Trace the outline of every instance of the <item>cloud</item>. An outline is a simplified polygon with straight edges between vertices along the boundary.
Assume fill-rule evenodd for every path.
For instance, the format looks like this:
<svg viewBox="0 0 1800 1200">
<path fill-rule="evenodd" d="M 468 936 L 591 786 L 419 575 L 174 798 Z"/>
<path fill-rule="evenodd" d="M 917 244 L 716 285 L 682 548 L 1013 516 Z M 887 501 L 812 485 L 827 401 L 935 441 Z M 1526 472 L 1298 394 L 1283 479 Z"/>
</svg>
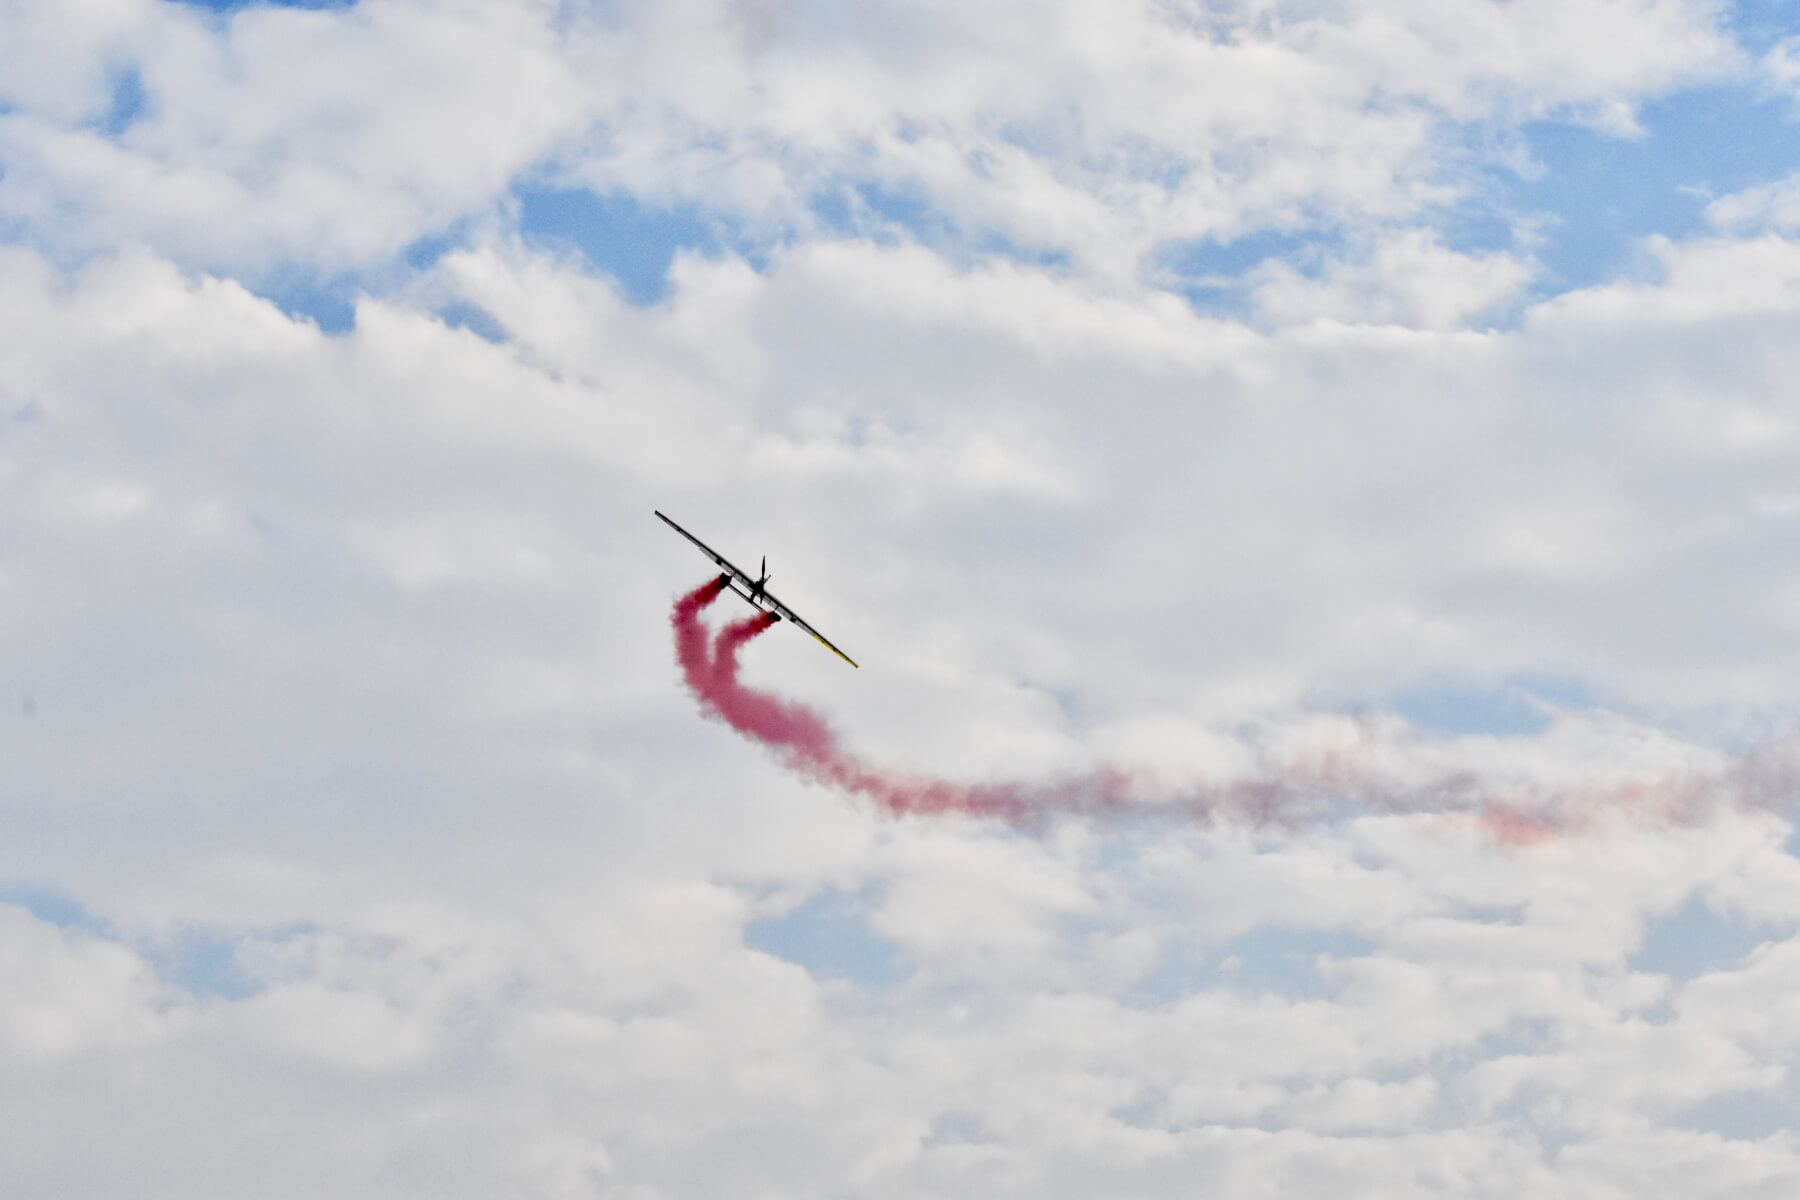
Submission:
<svg viewBox="0 0 1800 1200">
<path fill-rule="evenodd" d="M 407 1144 L 376 1105 L 367 1153 L 335 1157 L 333 1181 L 454 1181 L 382 1162 L 410 1143 L 489 1181 L 646 1180 L 703 1190 L 745 1151 L 773 1187 L 858 1178 L 895 1191 L 994 1172 L 1035 1190 L 1257 1164 L 1302 1183 L 1331 1164 L 1392 1180 L 1417 1149 L 1539 1178 L 1538 1139 L 1577 1138 L 1580 1164 L 1711 1097 L 1780 1083 L 1755 1065 L 1786 1042 L 1778 1014 L 1753 1031 L 1708 1016 L 1723 978 L 1756 987 L 1776 957 L 1679 983 L 1632 972 L 1626 959 L 1648 920 L 1700 890 L 1784 877 L 1777 826 L 1745 820 L 1520 851 L 1390 817 L 1260 845 L 1232 833 L 1052 831 L 1041 841 L 977 827 L 898 829 L 786 784 L 685 711 L 658 633 L 669 591 L 701 565 L 636 506 L 669 488 L 723 546 L 785 530 L 775 561 L 845 644 L 872 648 L 884 686 L 853 693 L 809 643 L 759 642 L 753 667 L 841 706 L 851 737 L 885 755 L 982 772 L 1004 761 L 1093 762 L 1111 723 L 1146 719 L 1182 770 L 1219 770 L 1230 757 L 1181 758 L 1186 737 L 1229 746 L 1255 679 L 1265 744 L 1326 732 L 1306 710 L 1315 684 L 1575 662 L 1598 690 L 1643 709 L 1760 703 L 1783 695 L 1741 620 L 1765 572 L 1680 593 L 1681 629 L 1739 625 L 1705 652 L 1617 628 L 1607 655 L 1590 589 L 1653 597 L 1686 570 L 1663 541 L 1575 531 L 1611 554 L 1511 555 L 1550 488 L 1635 526 L 1657 497 L 1630 484 L 1659 454 L 1688 497 L 1758 495 L 1763 450 L 1733 439 L 1716 380 L 1702 398 L 1667 380 L 1688 275 L 1531 312 L 1519 331 L 1468 336 L 1357 328 L 1255 333 L 1156 309 L 1145 315 L 1051 273 L 934 270 L 906 284 L 913 248 L 793 256 L 762 277 L 691 263 L 667 309 L 636 311 L 566 267 L 502 245 L 447 259 L 420 302 L 456 293 L 494 313 L 510 335 L 499 345 L 446 325 L 404 297 L 366 301 L 352 334 L 327 338 L 231 283 L 128 254 L 70 280 L 16 251 L 6 301 L 15 458 L 16 544 L 35 547 L 12 589 L 39 711 L 8 736 L 43 837 L 28 855 L 120 925 L 224 919 L 312 929 L 239 948 L 256 994 L 179 1001 L 147 1060 L 171 1088 L 218 1088 L 220 1064 L 260 1064 L 232 1105 L 273 1106 L 319 1144 L 352 1136 L 329 1112 L 372 1076 L 448 1107 Z M 868 926 L 914 966 L 884 990 L 811 976 L 741 946 L 759 888 L 879 884 Z M 1081 492 L 1009 495 L 1014 535 L 989 525 L 990 490 L 922 489 L 915 509 L 893 508 L 894 463 L 933 445 L 847 436 L 855 420 L 936 431 L 955 415 L 969 431 L 1021 421 Z M 1708 760 L 1713 751 L 1624 716 L 1573 712 L 1534 737 L 1425 743 L 1443 764 L 1564 781 Z M 1303 962 L 1321 991 L 1288 995 L 1218 966 L 1271 927 L 1344 931 L 1366 940 Z M 1732 382 L 1743 404 L 1779 405 L 1780 337 L 1727 312 L 1707 326 L 1762 347 L 1764 366 Z M 1687 554 L 1770 535 L 1749 501 L 1703 512 Z M 828 439 L 851 469 L 814 473 L 743 453 L 773 437 Z M 104 1005 L 146 1014 L 145 967 L 102 944 Z M 1195 621 L 1183 604 L 1217 604 L 1237 586 L 1268 639 L 1246 654 L 1247 619 Z M 1232 558 L 1231 522 L 1289 531 L 1282 555 Z M 1395 524 L 1448 456 L 1456 463 L 1430 523 Z M 1056 340 L 994 298 L 1012 288 L 1081 335 Z M 1168 955 L 1196 972 L 1160 1002 L 1132 991 Z M 1358 590 L 1382 611 L 1418 611 L 1373 654 Z M 1180 469 L 1119 457 L 1156 419 Z M 1413 639 L 1481 614 L 1510 640 Z M 1588 439 L 1516 399 L 1541 395 L 1599 425 Z M 804 1131 L 839 1146 L 823 1163 L 781 1151 Z M 1202 438 L 1156 398 L 1201 395 Z M 290 1160 L 274 1145 L 232 1161 L 236 1179 Z M 925 1137 L 946 1113 L 981 1114 L 963 1140 Z M 1629 1064 L 1648 1054 L 1689 1064 L 1663 1084 Z M 512 1096 L 534 1115 L 526 1129 L 485 1116 Z M 1048 687 L 1079 689 L 1087 717 L 1044 699 Z M 1101 602 L 1139 606 L 1125 626 L 1093 619 Z M 1745 1152 L 1722 1140 L 1689 1148 L 1704 1163 Z M 1351 583 L 1310 604 L 1317 570 Z M 1795 916 L 1759 887 L 1764 920 Z M 1242 676 L 1195 667 L 1236 654 Z M 1360 515 L 1387 495 L 1389 523 Z"/>
<path fill-rule="evenodd" d="M 1355 324 L 1398 324 L 1416 328 L 1455 329 L 1512 303 L 1533 274 L 1530 264 L 1506 254 L 1471 256 L 1448 250 L 1430 232 L 1415 230 L 1394 237 L 1371 249 L 1362 262 L 1331 262 L 1317 279 L 1309 279 L 1284 263 L 1271 261 L 1253 272 L 1253 301 L 1260 315 L 1278 325 L 1326 319 Z"/>
<path fill-rule="evenodd" d="M 1782 180 L 1718 198 L 1707 205 L 1706 214 L 1710 222 L 1724 230 L 1736 233 L 1748 231 L 1771 230 L 1789 232 L 1800 226 L 1800 177 L 1790 175 Z"/>
<path fill-rule="evenodd" d="M 81 35 L 64 79 L 100 58 L 129 64 L 144 91 L 143 109 L 115 136 L 89 122 L 111 99 L 91 84 L 82 100 L 20 90 L 0 125 L 0 150 L 9 166 L 0 188 L 0 210 L 71 249 L 150 243 L 191 263 L 256 271 L 294 262 L 327 275 L 385 260 L 416 240 L 488 208 L 510 179 L 585 119 L 585 100 L 545 23 L 543 6 L 486 10 L 389 1 L 330 11 L 258 5 L 213 21 L 186 4 L 137 4 L 132 38 L 96 43 L 92 32 Z M 34 17 L 53 29 L 7 39 L 12 45 L 78 40 L 63 27 L 88 20 L 72 8 L 64 18 Z"/>
<path fill-rule="evenodd" d="M 1765 87 L 1710 5 L 1611 2 L 1300 5 L 470 5 L 365 0 L 345 8 L 14 5 L 0 21 L 0 631 L 0 895 L 0 1114 L 10 1183 L 31 1195 L 1092 1195 L 1264 1194 L 1733 1196 L 1794 1190 L 1792 1009 L 1800 883 L 1788 827 L 1795 620 L 1793 234 L 1783 178 L 1754 179 L 1714 203 L 1708 228 L 1644 243 L 1629 271 L 1559 295 L 1524 239 L 1474 237 L 1460 221 L 1534 121 L 1582 122 L 1660 146 L 1641 107 L 1686 86 Z M 1582 819 L 1566 838 L 1499 845 L 1470 820 L 1332 806 L 1292 826 L 894 821 L 791 777 L 692 709 L 666 645 L 666 608 L 706 565 L 649 516 L 665 509 L 733 556 L 768 556 L 783 594 L 865 664 L 858 673 L 780 627 L 746 651 L 746 678 L 824 708 L 859 755 L 967 781 L 1063 777 L 1123 758 L 1167 790 L 1294 760 L 1356 761 L 1401 791 L 1455 776 L 1499 783 Z M 522 228 L 521 195 L 574 186 L 689 215 L 706 244 L 669 244 L 666 289 L 642 296 Z M 1516 698 L 1533 716 L 1502 729 L 1426 727 L 1423 692 Z M 1756 804 L 1676 815 L 1644 781 L 1731 775 Z M 1256 229 L 1275 233 L 1224 275 L 1245 304 L 1208 303 L 1184 266 Z M 769 930 L 821 911 L 862 971 L 834 969 Z M 327 328 L 293 313 L 292 279 L 330 280 L 351 318 Z M 1732 954 L 1665 954 L 1691 928 L 1727 930 Z"/>
<path fill-rule="evenodd" d="M 155 1008 L 158 993 L 143 963 L 122 947 L 91 937 L 65 935 L 12 906 L 0 907 L 0 919 L 5 925 L 4 945 L 10 984 L 0 1002 L 0 1023 L 6 1055 L 25 1070 L 69 1061 L 102 1057 L 153 1038 L 160 1023 Z"/>
<path fill-rule="evenodd" d="M 936 213 L 962 244 L 993 238 L 1127 278 L 1155 247 L 1174 239 L 1230 239 L 1249 229 L 1407 222 L 1454 198 L 1462 186 L 1448 163 L 1464 126 L 1573 112 L 1625 124 L 1637 97 L 1733 68 L 1736 57 L 1705 6 L 1671 2 L 1356 6 L 1332 13 L 1274 8 L 1062 3 L 1047 7 L 860 6 L 826 20 L 775 7 L 694 2 L 561 11 L 549 3 L 479 10 L 404 0 L 375 0 L 333 11 L 254 5 L 217 20 L 175 4 L 118 5 L 109 24 L 21 10 L 12 44 L 55 48 L 19 70 L 0 133 L 0 211 L 74 247 L 145 241 L 198 266 L 263 271 L 290 262 L 327 275 L 381 265 L 416 240 L 489 215 L 527 170 L 671 204 L 698 204 L 775 239 L 809 235 L 837 207 L 860 229 L 891 228 L 908 208 Z M 115 135 L 93 123 L 114 102 L 107 75 L 126 68 L 143 91 L 141 107 Z"/>
</svg>

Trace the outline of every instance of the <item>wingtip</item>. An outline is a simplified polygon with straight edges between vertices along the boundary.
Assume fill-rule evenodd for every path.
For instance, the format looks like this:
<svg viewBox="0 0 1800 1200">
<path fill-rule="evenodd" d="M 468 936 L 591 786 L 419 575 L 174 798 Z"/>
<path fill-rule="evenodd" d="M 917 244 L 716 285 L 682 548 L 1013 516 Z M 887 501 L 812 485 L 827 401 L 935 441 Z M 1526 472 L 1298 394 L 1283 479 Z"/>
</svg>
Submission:
<svg viewBox="0 0 1800 1200">
<path fill-rule="evenodd" d="M 840 650 L 829 642 L 821 635 L 810 629 L 806 630 L 822 645 L 854 668 L 860 669 L 859 665 Z"/>
</svg>

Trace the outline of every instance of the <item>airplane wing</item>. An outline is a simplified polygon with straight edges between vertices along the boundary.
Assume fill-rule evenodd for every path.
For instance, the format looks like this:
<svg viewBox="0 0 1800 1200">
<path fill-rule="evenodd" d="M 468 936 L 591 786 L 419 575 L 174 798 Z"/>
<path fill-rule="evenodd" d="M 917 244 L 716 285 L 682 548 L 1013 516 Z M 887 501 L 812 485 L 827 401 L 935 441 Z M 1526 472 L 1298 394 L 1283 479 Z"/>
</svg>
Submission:
<svg viewBox="0 0 1800 1200">
<path fill-rule="evenodd" d="M 791 623 L 807 632 L 827 648 L 853 667 L 859 666 L 852 659 L 786 605 L 765 590 L 763 595 L 770 605 Z"/>
<path fill-rule="evenodd" d="M 735 586 L 739 581 L 747 588 L 754 588 L 756 581 L 660 511 L 656 511 L 655 515 L 693 544 L 731 577 L 733 591 L 752 603 L 757 603 L 751 593 Z M 761 594 L 762 599 L 781 616 L 810 635 L 853 667 L 859 666 L 854 661 L 790 608 L 765 589 Z"/>
<path fill-rule="evenodd" d="M 754 586 L 755 580 L 675 522 L 657 510 L 655 515 L 698 548 L 737 581 L 741 581 L 748 586 Z"/>
</svg>

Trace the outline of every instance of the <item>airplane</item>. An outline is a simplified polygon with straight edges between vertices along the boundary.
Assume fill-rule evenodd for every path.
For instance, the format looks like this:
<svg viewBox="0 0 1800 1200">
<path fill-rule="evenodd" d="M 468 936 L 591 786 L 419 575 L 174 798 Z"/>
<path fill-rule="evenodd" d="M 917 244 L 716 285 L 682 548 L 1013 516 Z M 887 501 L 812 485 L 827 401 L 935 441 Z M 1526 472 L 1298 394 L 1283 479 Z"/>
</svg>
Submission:
<svg viewBox="0 0 1800 1200">
<path fill-rule="evenodd" d="M 656 516 L 693 544 L 725 571 L 718 577 L 721 583 L 762 611 L 766 605 L 775 620 L 786 619 L 809 634 L 853 667 L 859 665 L 765 588 L 769 576 L 765 555 L 762 560 L 759 577 L 754 579 L 661 512 L 655 511 Z"/>
</svg>

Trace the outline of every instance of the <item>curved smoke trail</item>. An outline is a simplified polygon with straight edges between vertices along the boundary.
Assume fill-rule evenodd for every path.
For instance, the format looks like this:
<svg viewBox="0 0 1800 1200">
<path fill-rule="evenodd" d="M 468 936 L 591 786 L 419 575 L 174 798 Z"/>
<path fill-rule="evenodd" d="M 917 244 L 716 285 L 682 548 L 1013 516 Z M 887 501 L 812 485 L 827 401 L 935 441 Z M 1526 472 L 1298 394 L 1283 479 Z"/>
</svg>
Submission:
<svg viewBox="0 0 1800 1200">
<path fill-rule="evenodd" d="M 687 684 L 703 704 L 704 711 L 773 750 L 786 766 L 807 778 L 872 800 L 893 814 L 957 812 L 1018 818 L 1025 808 L 1013 788 L 985 788 L 901 775 L 871 767 L 843 749 L 824 720 L 810 709 L 738 683 L 738 653 L 746 643 L 776 623 L 769 613 L 728 624 L 711 644 L 698 614 L 723 592 L 723 579 L 716 579 L 678 600 L 673 615 L 677 653 Z"/>
<path fill-rule="evenodd" d="M 1694 822 L 1731 805 L 1786 814 L 1800 789 L 1800 745 L 1793 738 L 1765 743 L 1722 770 L 1689 772 L 1650 779 L 1554 788 L 1528 782 L 1500 785 L 1465 770 L 1424 769 L 1409 764 L 1372 729 L 1362 741 L 1266 764 L 1248 779 L 1190 785 L 1168 795 L 1147 795 L 1132 772 L 1109 767 L 1056 783 L 970 785 L 877 768 L 844 749 L 824 718 L 806 706 L 743 685 L 738 679 L 741 648 L 777 622 L 767 612 L 728 624 L 713 638 L 699 617 L 725 590 L 720 577 L 678 598 L 671 615 L 678 662 L 704 713 L 769 748 L 786 767 L 805 778 L 871 800 L 890 815 L 956 813 L 1017 821 L 1054 813 L 1126 813 L 1261 825 L 1293 826 L 1355 812 L 1432 813 L 1464 816 L 1497 841 L 1519 844 L 1540 841 L 1587 825 L 1604 816 L 1662 824 Z"/>
</svg>

